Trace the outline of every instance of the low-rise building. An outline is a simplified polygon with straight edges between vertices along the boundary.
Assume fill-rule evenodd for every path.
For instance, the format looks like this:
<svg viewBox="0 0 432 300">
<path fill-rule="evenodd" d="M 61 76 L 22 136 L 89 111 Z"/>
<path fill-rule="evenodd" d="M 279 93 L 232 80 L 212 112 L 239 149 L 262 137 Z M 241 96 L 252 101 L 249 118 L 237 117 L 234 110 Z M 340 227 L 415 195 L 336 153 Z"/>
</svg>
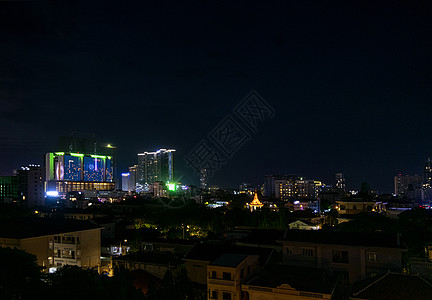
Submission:
<svg viewBox="0 0 432 300">
<path fill-rule="evenodd" d="M 4 220 L 0 221 L 0 247 L 6 247 L 17 248 L 36 255 L 38 264 L 43 267 L 45 267 L 44 271 L 54 271 L 59 267 L 66 265 L 74 265 L 89 268 L 95 268 L 100 266 L 100 227 L 91 223 L 83 221 L 60 219 L 30 218 L 25 219 L 9 220 Z"/>
<path fill-rule="evenodd" d="M 322 230 L 312 230 L 308 231 L 300 230 L 287 230 L 283 239 L 280 240 L 283 246 L 283 263 L 287 265 L 327 269 L 335 274 L 344 276 L 347 281 L 352 282 L 376 275 L 389 270 L 398 272 L 402 270 L 402 253 L 406 250 L 400 245 L 399 236 L 380 234 L 324 231 Z"/>
<path fill-rule="evenodd" d="M 321 229 L 321 225 L 320 224 L 316 224 L 303 220 L 297 220 L 288 224 L 289 229 L 309 230 L 317 230 Z"/>
<path fill-rule="evenodd" d="M 332 299 L 332 295 L 335 287 L 335 279 L 327 275 L 324 269 L 320 269 L 302 268 L 277 265 L 273 265 L 267 268 L 257 276 L 255 276 L 250 280 L 241 286 L 244 295 L 244 299 L 255 300 L 268 299 L 281 300 L 290 299 L 305 300 L 313 298 L 324 299 Z"/>
<path fill-rule="evenodd" d="M 222 255 L 207 266 L 207 279 L 208 299 L 239 300 L 244 298 L 242 293 L 241 286 L 242 282 L 250 277 L 254 271 L 258 268 L 258 263 L 259 255 L 252 255 L 228 253 Z"/>
<path fill-rule="evenodd" d="M 375 212 L 382 213 L 386 211 L 386 203 L 380 201 L 376 201 L 363 199 L 349 199 L 345 200 L 336 201 L 337 205 L 336 208 L 339 214 L 357 214 L 363 212 Z"/>
</svg>

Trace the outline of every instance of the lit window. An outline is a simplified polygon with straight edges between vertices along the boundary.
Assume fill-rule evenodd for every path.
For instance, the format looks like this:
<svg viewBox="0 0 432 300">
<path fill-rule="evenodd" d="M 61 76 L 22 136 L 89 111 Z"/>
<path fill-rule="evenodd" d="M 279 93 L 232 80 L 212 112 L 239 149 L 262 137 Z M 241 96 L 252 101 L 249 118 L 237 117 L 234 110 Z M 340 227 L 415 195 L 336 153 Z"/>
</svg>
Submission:
<svg viewBox="0 0 432 300">
<path fill-rule="evenodd" d="M 376 262 L 377 259 L 376 254 L 377 253 L 368 252 L 370 253 L 367 253 L 368 262 Z"/>
<path fill-rule="evenodd" d="M 332 252 L 332 256 L 333 262 L 338 263 L 348 263 L 348 251 L 333 250 Z"/>
<path fill-rule="evenodd" d="M 314 256 L 314 252 L 312 248 L 303 248 L 302 250 L 303 256 Z"/>
</svg>

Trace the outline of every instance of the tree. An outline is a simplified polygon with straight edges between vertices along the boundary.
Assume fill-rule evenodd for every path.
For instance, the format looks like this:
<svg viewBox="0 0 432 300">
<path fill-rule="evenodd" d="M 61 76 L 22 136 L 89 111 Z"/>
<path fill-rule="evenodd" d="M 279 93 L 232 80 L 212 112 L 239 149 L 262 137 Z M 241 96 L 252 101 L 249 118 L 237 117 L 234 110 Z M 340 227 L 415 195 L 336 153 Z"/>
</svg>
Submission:
<svg viewBox="0 0 432 300">
<path fill-rule="evenodd" d="M 37 260 L 36 256 L 19 249 L 5 248 L 0 247 L 0 299 L 35 299 L 40 296 L 43 288 L 43 283 L 41 280 L 42 276 L 41 272 L 42 268 L 37 265 Z"/>
</svg>

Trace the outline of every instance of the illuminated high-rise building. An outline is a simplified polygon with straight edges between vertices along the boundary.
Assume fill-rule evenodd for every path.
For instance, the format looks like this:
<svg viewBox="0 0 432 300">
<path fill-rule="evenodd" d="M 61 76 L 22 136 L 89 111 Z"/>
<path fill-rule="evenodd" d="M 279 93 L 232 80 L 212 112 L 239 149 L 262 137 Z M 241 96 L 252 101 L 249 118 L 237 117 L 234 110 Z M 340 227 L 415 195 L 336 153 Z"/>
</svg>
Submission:
<svg viewBox="0 0 432 300">
<path fill-rule="evenodd" d="M 398 175 L 394 177 L 394 181 L 395 195 L 400 196 L 408 196 L 413 193 L 412 192 L 419 188 L 421 189 L 423 181 L 423 180 L 422 176 L 418 175 L 406 175 L 398 174 Z M 413 198 L 411 195 L 409 198 Z"/>
<path fill-rule="evenodd" d="M 62 152 L 56 152 L 54 153 L 47 153 L 45 157 L 45 165 L 46 191 L 56 191 L 62 194 L 73 191 L 96 190 L 114 190 L 115 186 L 113 179 L 113 175 L 112 156 L 89 154 Z"/>
<path fill-rule="evenodd" d="M 204 168 L 200 170 L 200 185 L 201 189 L 205 190 L 207 187 L 208 170 Z"/>
<path fill-rule="evenodd" d="M 424 171 L 423 176 L 423 183 L 425 187 L 432 187 L 432 162 L 430 158 L 428 158 L 427 162 L 426 162 Z"/>
<path fill-rule="evenodd" d="M 16 175 L 18 179 L 19 191 L 21 200 L 24 206 L 31 207 L 45 206 L 44 176 L 43 168 L 39 165 L 32 164 L 21 168 L 15 171 L 15 175 Z"/>
<path fill-rule="evenodd" d="M 124 173 L 120 174 L 122 175 L 122 191 L 129 191 L 129 189 L 130 173 Z"/>
<path fill-rule="evenodd" d="M 23 198 L 22 197 L 21 198 L 19 192 L 18 177 L 16 176 L 0 176 L 0 203 L 5 203 L 18 201 Z"/>
<path fill-rule="evenodd" d="M 111 157 L 112 178 L 112 182 L 114 182 L 117 189 L 120 189 L 120 183 L 118 178 L 117 169 L 117 147 L 110 143 L 103 143 L 93 134 L 89 134 L 85 135 L 79 135 L 63 136 L 59 137 L 58 146 L 58 151 L 68 153 L 85 153 L 91 155 L 96 155 L 107 156 Z"/>
<path fill-rule="evenodd" d="M 295 180 L 299 179 L 298 175 L 265 175 L 264 182 L 264 196 L 271 198 L 275 197 L 279 199 L 282 192 L 290 194 L 291 185 L 294 185 Z M 292 195 L 294 195 L 294 189 L 292 189 Z"/>
<path fill-rule="evenodd" d="M 138 161 L 137 180 L 139 184 L 148 186 L 156 182 L 161 181 L 165 182 L 174 180 L 174 157 L 175 149 L 161 149 L 154 152 L 146 152 L 138 154 Z"/>
<path fill-rule="evenodd" d="M 130 167 L 129 168 L 129 191 L 136 191 L 137 178 L 138 166 L 139 165 L 135 165 Z"/>
<path fill-rule="evenodd" d="M 335 183 L 336 188 L 345 191 L 346 189 L 346 185 L 345 178 L 343 173 L 336 173 L 336 185 Z"/>
</svg>

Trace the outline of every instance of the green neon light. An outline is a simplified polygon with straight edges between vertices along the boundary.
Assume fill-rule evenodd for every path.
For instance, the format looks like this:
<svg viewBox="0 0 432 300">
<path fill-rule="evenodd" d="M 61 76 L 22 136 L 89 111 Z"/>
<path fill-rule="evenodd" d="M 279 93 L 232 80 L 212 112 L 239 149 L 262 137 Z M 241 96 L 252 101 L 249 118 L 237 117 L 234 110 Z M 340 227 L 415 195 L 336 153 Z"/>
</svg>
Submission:
<svg viewBox="0 0 432 300">
<path fill-rule="evenodd" d="M 63 152 L 55 152 L 56 155 L 60 156 L 66 154 Z"/>
<path fill-rule="evenodd" d="M 167 183 L 168 190 L 171 191 L 175 191 L 176 189 L 176 184 L 174 183 Z"/>
<path fill-rule="evenodd" d="M 70 153 L 71 156 L 83 157 L 84 155 L 85 154 L 74 153 Z"/>
<path fill-rule="evenodd" d="M 106 156 L 96 155 L 89 155 L 93 158 L 99 158 L 106 159 Z"/>
<path fill-rule="evenodd" d="M 107 158 L 111 160 L 113 158 L 111 156 L 107 156 Z"/>
</svg>

